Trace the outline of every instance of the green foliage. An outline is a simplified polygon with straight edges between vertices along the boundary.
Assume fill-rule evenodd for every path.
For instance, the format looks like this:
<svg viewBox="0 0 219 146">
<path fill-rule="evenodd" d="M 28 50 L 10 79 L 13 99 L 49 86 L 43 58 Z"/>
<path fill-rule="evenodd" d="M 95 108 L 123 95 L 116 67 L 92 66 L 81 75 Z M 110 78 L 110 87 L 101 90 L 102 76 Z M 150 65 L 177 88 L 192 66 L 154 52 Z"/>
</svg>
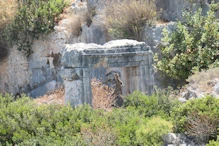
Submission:
<svg viewBox="0 0 219 146">
<path fill-rule="evenodd" d="M 23 97 L 22 99 L 15 101 L 9 96 L 5 97 L 0 97 L 0 143 L 3 145 L 7 145 L 7 143 L 11 144 L 26 145 L 61 145 L 66 144 L 77 145 L 77 143 L 83 144 L 80 135 L 76 134 L 80 131 L 81 121 L 83 120 L 87 120 L 87 115 L 92 111 L 90 107 L 86 106 L 77 108 L 75 110 L 70 107 L 61 107 L 56 105 L 46 106 L 38 106 L 31 100 L 27 97 Z"/>
<path fill-rule="evenodd" d="M 219 146 L 219 142 L 215 141 L 210 141 L 208 145 L 207 143 L 207 146 Z"/>
<path fill-rule="evenodd" d="M 206 145 L 209 146 L 219 146 L 219 136 L 218 134 L 217 139 L 216 141 L 212 140 L 209 142 L 210 143 Z"/>
<path fill-rule="evenodd" d="M 190 100 L 184 104 L 178 107 L 175 107 L 172 111 L 172 115 L 175 126 L 175 130 L 178 132 L 186 132 L 194 136 L 199 136 L 200 133 L 204 135 L 201 136 L 210 137 L 216 137 L 216 131 L 217 126 L 219 123 L 219 99 L 215 98 L 211 96 L 207 96 L 207 97 L 191 100 Z M 203 128 L 202 124 L 204 124 Z M 193 129 L 197 129 L 197 131 L 195 130 Z"/>
<path fill-rule="evenodd" d="M 136 139 L 139 145 L 155 146 L 162 145 L 163 145 L 162 137 L 163 135 L 168 133 L 172 131 L 172 127 L 173 127 L 172 123 L 162 119 L 163 118 L 158 117 L 154 117 L 148 121 L 145 125 L 141 125 L 137 131 L 136 130 L 136 135 L 137 139 Z"/>
<path fill-rule="evenodd" d="M 178 101 L 174 99 L 174 97 L 171 98 L 171 93 L 173 93 L 173 90 L 169 88 L 169 89 L 164 90 L 160 90 L 156 89 L 156 92 L 152 95 L 151 96 L 145 95 L 142 93 L 138 91 L 136 91 L 130 95 L 129 95 L 125 98 L 124 107 L 131 110 L 135 110 L 139 112 L 139 114 L 143 115 L 147 117 L 152 117 L 150 116 L 158 115 L 164 118 L 168 118 L 170 115 L 171 111 L 174 107 L 178 106 L 179 102 Z"/>
<path fill-rule="evenodd" d="M 61 145 L 71 145 L 75 146 L 80 145 L 129 145 L 137 146 L 142 145 L 162 145 L 162 136 L 167 133 L 172 131 L 172 127 L 174 127 L 176 132 L 192 132 L 197 132 L 195 136 L 210 136 L 216 140 L 216 128 L 219 122 L 219 99 L 208 96 L 207 97 L 188 101 L 184 104 L 180 104 L 171 98 L 171 90 L 160 91 L 156 89 L 156 93 L 151 97 L 137 91 L 125 98 L 124 108 L 116 108 L 111 111 L 95 110 L 87 105 L 80 106 L 76 108 L 73 108 L 69 106 L 53 105 L 38 105 L 32 100 L 24 96 L 22 98 L 15 101 L 11 95 L 0 96 L 0 145 L 20 145 L 24 146 L 33 145 Z M 212 146 L 218 143 L 218 141 L 211 141 L 210 143 Z M 193 131 L 194 125 L 200 127 L 194 127 L 199 131 Z M 194 121 L 201 121 L 197 124 L 193 124 Z M 205 128 L 201 127 L 203 122 Z M 191 117 L 193 117 L 193 120 L 191 123 Z M 214 128 L 212 133 L 212 128 Z"/>
<path fill-rule="evenodd" d="M 138 130 L 140 124 L 143 124 L 147 122 L 147 118 L 140 115 L 136 111 L 132 110 L 125 109 L 123 110 L 114 110 L 109 119 L 109 125 L 111 125 L 113 130 L 116 134 L 116 143 L 119 145 L 137 145 L 136 140 L 136 130 Z"/>
<path fill-rule="evenodd" d="M 13 97 L 9 95 L 2 97 L 0 94 L 0 145 L 23 145 L 21 146 L 30 145 L 76 145 L 116 145 L 140 145 L 145 142 L 144 138 L 153 138 L 154 143 L 157 142 L 161 143 L 161 138 L 156 136 L 160 130 L 159 136 L 169 131 L 164 130 L 169 126 L 168 122 L 159 118 L 152 117 L 152 118 L 147 117 L 144 113 L 128 108 L 115 109 L 111 112 L 105 112 L 101 110 L 95 110 L 87 105 L 81 106 L 74 109 L 68 106 L 46 105 L 38 106 L 32 100 L 27 97 L 23 97 L 15 101 Z M 150 134 L 150 137 L 145 135 L 145 131 L 149 129 L 154 129 L 151 127 L 158 118 L 159 122 L 155 128 L 154 132 Z"/>
<path fill-rule="evenodd" d="M 55 17 L 56 17 L 61 13 L 63 9 L 67 4 L 65 0 L 38 0 L 40 1 L 32 0 L 27 0 L 19 2 L 19 8 L 13 22 L 8 25 L 5 30 L 4 34 L 8 41 L 12 44 L 14 44 L 18 46 L 18 50 L 22 51 L 24 54 L 28 56 L 31 52 L 31 46 L 33 43 L 33 39 L 38 39 L 41 34 L 46 34 L 50 33 L 53 29 L 55 24 Z"/>
<path fill-rule="evenodd" d="M 214 4 L 212 4 L 211 7 L 206 16 L 202 16 L 202 9 L 200 9 L 196 12 L 194 14 L 189 11 L 183 13 L 185 21 L 183 22 L 179 22 L 176 24 L 176 28 L 171 34 L 164 28 L 162 41 L 167 45 L 161 49 L 161 56 L 156 56 L 157 59 L 160 58 L 160 60 L 157 60 L 157 68 L 165 73 L 169 76 L 176 79 L 186 79 L 192 74 L 193 70 L 197 70 L 208 69 L 211 64 L 218 60 L 219 56 L 219 25 L 218 20 L 215 16 L 214 11 Z"/>
</svg>

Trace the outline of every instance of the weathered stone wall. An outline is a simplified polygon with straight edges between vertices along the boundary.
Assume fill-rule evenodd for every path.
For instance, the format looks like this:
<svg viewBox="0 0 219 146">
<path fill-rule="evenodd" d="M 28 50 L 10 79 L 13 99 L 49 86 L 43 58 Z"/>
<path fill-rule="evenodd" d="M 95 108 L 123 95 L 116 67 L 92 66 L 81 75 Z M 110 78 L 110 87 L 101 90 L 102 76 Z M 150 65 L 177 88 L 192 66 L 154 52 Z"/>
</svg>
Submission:
<svg viewBox="0 0 219 146">
<path fill-rule="evenodd" d="M 54 27 L 55 31 L 47 36 L 42 36 L 39 40 L 35 40 L 32 48 L 33 52 L 27 59 L 23 54 L 17 50 L 16 46 L 9 49 L 9 53 L 8 57 L 0 61 L 0 93 L 9 92 L 14 94 L 19 93 L 29 93 L 33 97 L 41 96 L 47 92 L 55 89 L 61 85 L 59 84 L 63 82 L 60 76 L 60 63 L 61 51 L 66 43 L 71 44 L 80 42 L 89 43 L 105 44 L 105 35 L 104 30 L 93 24 L 89 27 L 85 24 L 81 23 L 81 32 L 79 36 L 73 36 L 74 32 L 69 31 L 69 25 L 71 25 L 71 17 L 66 18 L 68 19 L 63 19 L 59 24 L 59 26 Z M 81 14 L 87 12 L 82 9 L 86 9 L 86 7 L 81 8 L 71 6 L 73 7 L 71 12 L 72 14 L 73 19 L 76 12 Z M 86 6 L 86 2 L 84 5 Z"/>
<path fill-rule="evenodd" d="M 60 81 L 58 73 L 60 68 L 59 53 L 61 50 L 67 39 L 64 33 L 56 32 L 35 41 L 32 47 L 33 52 L 28 58 L 21 53 L 22 52 L 17 51 L 16 46 L 10 49 L 9 56 L 0 62 L 0 70 L 1 68 L 0 77 L 1 75 L 0 82 L 0 92 L 10 92 L 14 94 L 17 93 L 28 93 L 30 92 L 33 97 L 43 94 L 43 92 L 39 90 L 40 94 L 36 91 L 31 93 L 31 91 L 47 83 L 52 82 L 52 86 L 49 88 L 55 89 L 56 85 L 56 81 Z"/>
<path fill-rule="evenodd" d="M 199 8 L 201 7 L 203 10 L 203 14 L 206 14 L 209 8 L 209 4 L 214 0 L 155 0 L 155 2 L 158 8 L 158 10 L 161 10 L 161 18 L 162 18 L 167 21 L 171 21 L 182 20 L 182 12 L 187 10 L 191 10 L 195 11 Z M 219 19 L 219 12 L 217 12 L 216 15 Z M 219 0 L 215 0 L 215 2 L 219 2 Z M 196 6 L 192 5 L 195 4 L 196 4 Z"/>
<path fill-rule="evenodd" d="M 84 43 L 77 44 L 67 45 L 63 51 L 62 60 L 63 71 L 62 69 L 62 77 L 64 81 L 65 89 L 65 103 L 69 102 L 73 106 L 84 103 L 89 103 L 90 105 L 92 100 L 91 87 L 91 79 L 96 78 L 100 79 L 105 82 L 107 74 L 113 72 L 117 72 L 120 76 L 123 83 L 122 90 L 122 94 L 125 95 L 134 91 L 137 90 L 151 94 L 153 90 L 154 83 L 153 60 L 153 54 L 150 49 L 150 47 L 143 42 L 139 42 L 132 40 L 116 40 L 105 44 L 102 46 L 94 44 L 82 44 Z"/>
</svg>

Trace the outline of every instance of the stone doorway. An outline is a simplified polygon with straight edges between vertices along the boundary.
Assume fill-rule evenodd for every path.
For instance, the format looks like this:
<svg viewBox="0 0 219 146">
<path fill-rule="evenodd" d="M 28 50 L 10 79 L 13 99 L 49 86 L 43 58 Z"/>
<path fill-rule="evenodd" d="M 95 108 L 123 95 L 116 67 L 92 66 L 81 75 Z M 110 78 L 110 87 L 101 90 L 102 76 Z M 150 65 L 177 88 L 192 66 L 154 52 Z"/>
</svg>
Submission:
<svg viewBox="0 0 219 146">
<path fill-rule="evenodd" d="M 62 56 L 62 77 L 64 81 L 65 91 L 65 103 L 69 103 L 73 106 L 86 103 L 92 104 L 92 100 L 91 79 L 94 78 L 106 80 L 108 74 L 118 73 L 124 85 L 122 87 L 121 91 L 123 95 L 131 93 L 135 90 L 139 90 L 146 93 L 151 94 L 153 90 L 154 80 L 153 65 L 153 54 L 150 49 L 150 47 L 143 42 L 139 42 L 132 40 L 115 40 L 117 41 L 112 41 L 101 46 L 96 44 L 83 44 L 83 43 L 68 45 L 64 48 Z"/>
</svg>

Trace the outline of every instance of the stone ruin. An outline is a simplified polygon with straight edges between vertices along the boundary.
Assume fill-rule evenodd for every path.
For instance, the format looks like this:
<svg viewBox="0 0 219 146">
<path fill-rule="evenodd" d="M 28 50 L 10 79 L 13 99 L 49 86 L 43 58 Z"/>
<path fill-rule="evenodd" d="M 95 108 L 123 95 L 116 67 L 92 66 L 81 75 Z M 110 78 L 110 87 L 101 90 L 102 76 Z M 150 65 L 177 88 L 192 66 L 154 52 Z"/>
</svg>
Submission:
<svg viewBox="0 0 219 146">
<path fill-rule="evenodd" d="M 119 77 L 123 83 L 121 90 L 122 95 L 125 95 L 131 93 L 136 90 L 150 94 L 153 92 L 154 81 L 153 60 L 153 54 L 149 47 L 146 43 L 142 42 L 138 42 L 133 40 L 115 40 L 107 43 L 103 45 L 78 43 L 79 44 L 70 44 L 65 47 L 62 53 L 62 57 L 61 61 L 62 65 L 61 76 L 64 82 L 65 90 L 65 104 L 70 103 L 73 107 L 85 103 L 92 104 L 92 100 L 91 79 L 95 78 L 100 79 L 104 83 L 110 81 L 113 76 L 112 75 L 116 73 Z"/>
</svg>

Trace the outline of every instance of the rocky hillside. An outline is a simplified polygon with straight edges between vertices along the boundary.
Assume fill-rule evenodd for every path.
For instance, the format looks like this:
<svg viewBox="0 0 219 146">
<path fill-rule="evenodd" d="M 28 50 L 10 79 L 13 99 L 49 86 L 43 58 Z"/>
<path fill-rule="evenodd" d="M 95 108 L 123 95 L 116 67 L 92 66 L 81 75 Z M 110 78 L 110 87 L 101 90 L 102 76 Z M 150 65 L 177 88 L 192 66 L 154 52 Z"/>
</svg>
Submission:
<svg viewBox="0 0 219 146">
<path fill-rule="evenodd" d="M 13 46 L 0 45 L 7 48 L 7 54 L 3 50 L 0 55 L 6 54 L 7 58 L 1 59 L 0 66 L 1 71 L 0 76 L 0 92 L 12 92 L 13 94 L 20 93 L 28 93 L 33 97 L 40 96 L 49 91 L 59 88 L 62 84 L 62 80 L 60 77 L 60 56 L 62 48 L 67 44 L 71 44 L 81 42 L 103 44 L 113 38 L 107 32 L 104 22 L 106 17 L 104 11 L 109 1 L 93 0 L 82 1 L 74 0 L 63 10 L 62 14 L 57 17 L 56 23 L 53 31 L 47 35 L 41 36 L 33 41 L 31 53 L 27 59 L 22 52 L 18 51 L 17 46 Z M 158 52 L 160 44 L 163 27 L 171 31 L 174 27 L 174 23 L 169 21 L 174 21 L 182 18 L 182 11 L 192 7 L 192 2 L 185 0 L 156 0 L 155 3 L 149 2 L 153 11 L 156 11 L 159 17 L 159 23 L 155 23 L 153 26 L 140 29 L 141 34 L 139 40 L 146 42 L 151 48 L 154 53 Z M 167 84 L 170 83 L 168 78 L 161 78 L 159 74 L 155 74 L 155 84 L 160 87 L 166 87 Z M 192 1 L 198 5 L 194 9 L 202 7 L 205 13 L 209 6 L 209 2 Z M 115 4 L 115 9 L 120 6 L 115 2 L 110 0 L 110 4 Z M 129 38 L 136 39 L 129 35 L 125 38 Z M 132 12 L 124 9 L 124 12 Z M 130 7 L 130 9 L 135 9 L 135 7 Z M 121 27 L 126 25 L 121 23 Z M 112 12 L 108 11 L 108 15 Z M 149 13 L 146 10 L 145 13 Z M 150 15 L 154 17 L 151 13 Z"/>
</svg>

